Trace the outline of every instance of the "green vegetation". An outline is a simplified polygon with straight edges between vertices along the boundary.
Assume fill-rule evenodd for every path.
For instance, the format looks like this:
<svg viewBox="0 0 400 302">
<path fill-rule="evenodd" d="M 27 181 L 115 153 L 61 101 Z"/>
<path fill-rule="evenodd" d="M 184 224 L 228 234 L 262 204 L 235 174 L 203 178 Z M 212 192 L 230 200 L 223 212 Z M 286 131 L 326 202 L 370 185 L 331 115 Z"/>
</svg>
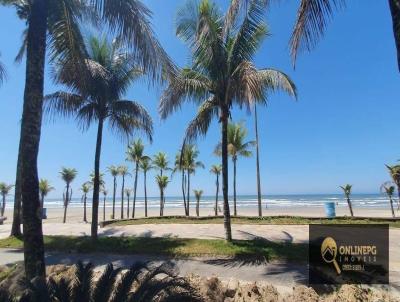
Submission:
<svg viewBox="0 0 400 302">
<path fill-rule="evenodd" d="M 132 254 L 161 255 L 175 257 L 212 257 L 216 256 L 227 257 L 232 257 L 244 260 L 247 259 L 261 258 L 268 260 L 306 261 L 307 257 L 307 244 L 274 243 L 260 239 L 252 240 L 235 240 L 231 242 L 226 242 L 225 240 L 205 239 L 189 239 L 165 237 L 161 238 L 125 237 L 99 237 L 97 241 L 93 242 L 88 236 L 84 237 L 60 236 L 44 236 L 45 247 L 47 251 L 54 251 L 88 253 L 101 252 L 99 253 Z M 22 240 L 14 237 L 0 240 L 0 248 L 22 248 L 23 244 Z"/>
<path fill-rule="evenodd" d="M 279 216 L 257 217 L 242 217 L 231 217 L 232 224 L 256 224 L 291 225 L 328 224 L 388 224 L 392 227 L 400 227 L 400 219 L 380 218 L 336 217 L 338 218 L 310 218 L 291 216 Z M 198 217 L 166 216 L 164 217 L 154 217 L 128 220 L 106 223 L 107 226 L 137 225 L 144 224 L 223 224 L 223 216 L 215 217 L 212 216 L 208 217 Z"/>
</svg>

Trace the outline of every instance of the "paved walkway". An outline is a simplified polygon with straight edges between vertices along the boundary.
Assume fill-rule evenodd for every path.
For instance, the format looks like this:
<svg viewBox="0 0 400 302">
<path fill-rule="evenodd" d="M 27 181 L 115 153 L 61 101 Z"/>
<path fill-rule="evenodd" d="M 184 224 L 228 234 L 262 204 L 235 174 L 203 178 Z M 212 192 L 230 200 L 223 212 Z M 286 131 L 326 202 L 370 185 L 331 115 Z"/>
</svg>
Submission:
<svg viewBox="0 0 400 302">
<path fill-rule="evenodd" d="M 211 260 L 203 259 L 191 260 L 174 260 L 183 275 L 190 271 L 200 275 L 209 276 L 215 274 L 227 279 L 237 277 L 238 280 L 260 280 L 269 281 L 273 283 L 286 284 L 290 287 L 294 284 L 306 280 L 307 269 L 305 266 L 290 264 L 265 263 L 256 265 L 234 261 L 227 261 L 223 259 L 215 259 Z M 209 239 L 224 239 L 224 229 L 222 224 L 148 224 L 146 225 L 135 225 L 108 227 L 99 229 L 100 236 L 126 236 L 159 237 L 198 238 Z M 296 243 L 308 241 L 308 225 L 232 225 L 233 238 L 238 239 L 253 239 L 259 237 L 273 241 L 283 241 Z M 90 259 L 100 265 L 111 261 L 126 267 L 134 261 L 155 260 L 154 258 L 132 255 L 128 256 L 114 255 L 101 255 L 52 254 L 48 253 L 47 258 L 48 264 L 63 263 L 73 263 L 80 259 Z M 391 228 L 390 233 L 390 281 L 393 286 L 400 288 L 400 229 Z M 79 236 L 90 235 L 90 224 L 78 223 L 69 224 L 53 223 L 45 223 L 43 227 L 45 235 L 70 235 Z M 14 262 L 22 259 L 22 254 L 18 251 L 0 250 L 0 264 Z M 11 225 L 1 225 L 0 230 L 0 239 L 8 237 Z"/>
</svg>

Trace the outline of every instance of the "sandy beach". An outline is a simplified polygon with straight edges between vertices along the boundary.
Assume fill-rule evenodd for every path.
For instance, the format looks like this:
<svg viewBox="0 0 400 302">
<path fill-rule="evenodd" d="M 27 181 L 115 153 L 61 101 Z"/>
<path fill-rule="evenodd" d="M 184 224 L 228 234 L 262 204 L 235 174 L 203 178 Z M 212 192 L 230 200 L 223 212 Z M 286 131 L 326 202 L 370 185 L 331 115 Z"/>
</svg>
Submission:
<svg viewBox="0 0 400 302">
<path fill-rule="evenodd" d="M 292 216 L 315 217 L 325 217 L 325 212 L 324 207 L 312 206 L 314 207 L 301 207 L 273 208 L 263 209 L 263 216 Z M 391 213 L 389 208 L 359 208 L 355 207 L 354 210 L 355 216 L 366 217 L 391 217 Z M 62 222 L 63 214 L 63 208 L 49 208 L 47 211 L 48 218 L 42 222 L 47 223 L 53 223 Z M 67 222 L 81 222 L 83 219 L 83 207 L 70 207 L 67 211 Z M 185 215 L 183 208 L 170 208 L 166 207 L 163 214 L 166 216 Z M 238 214 L 242 216 L 257 216 L 257 210 L 253 208 L 238 208 Z M 350 216 L 348 208 L 344 207 L 336 207 L 336 216 Z M 200 208 L 200 216 L 214 216 L 214 211 L 210 208 Z M 7 218 L 6 224 L 12 223 L 12 209 L 6 209 L 5 215 Z M 148 216 L 159 216 L 159 209 L 155 208 L 148 208 Z M 144 217 L 144 208 L 140 208 L 136 209 L 135 217 L 140 218 Z M 110 219 L 112 212 L 112 207 L 106 207 L 106 220 Z M 103 221 L 103 208 L 99 207 L 99 221 Z M 120 207 L 116 207 L 116 218 L 119 219 L 121 215 Z M 87 207 L 87 216 L 89 222 L 91 219 L 91 208 Z M 191 207 L 191 216 L 195 216 L 195 208 Z M 126 217 L 126 207 L 125 209 L 125 219 Z M 400 211 L 396 213 L 400 216 Z"/>
</svg>

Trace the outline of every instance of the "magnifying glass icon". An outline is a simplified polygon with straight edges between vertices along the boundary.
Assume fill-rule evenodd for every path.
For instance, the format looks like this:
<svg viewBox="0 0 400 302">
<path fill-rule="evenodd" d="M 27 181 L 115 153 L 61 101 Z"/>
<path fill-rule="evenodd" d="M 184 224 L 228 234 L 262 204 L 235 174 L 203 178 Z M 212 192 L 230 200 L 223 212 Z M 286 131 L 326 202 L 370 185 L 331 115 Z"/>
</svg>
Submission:
<svg viewBox="0 0 400 302">
<path fill-rule="evenodd" d="M 337 272 L 337 274 L 341 274 L 341 271 L 338 264 L 336 260 L 337 252 L 337 245 L 335 241 L 332 237 L 326 237 L 322 243 L 321 248 L 321 255 L 323 259 L 326 263 L 333 263 L 334 266 Z"/>
</svg>

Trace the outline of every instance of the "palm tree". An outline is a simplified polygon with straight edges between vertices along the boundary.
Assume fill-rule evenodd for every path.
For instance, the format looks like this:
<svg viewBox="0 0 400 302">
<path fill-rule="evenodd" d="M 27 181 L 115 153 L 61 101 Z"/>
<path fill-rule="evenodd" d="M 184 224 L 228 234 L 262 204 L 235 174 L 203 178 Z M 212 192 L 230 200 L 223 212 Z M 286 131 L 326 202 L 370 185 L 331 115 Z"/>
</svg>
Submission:
<svg viewBox="0 0 400 302">
<path fill-rule="evenodd" d="M 157 175 L 156 177 L 156 181 L 160 190 L 160 215 L 162 218 L 164 211 L 165 199 L 164 192 L 169 182 L 168 177 L 166 176 Z"/>
<path fill-rule="evenodd" d="M 3 182 L 1 182 L 0 185 L 0 192 L 2 196 L 2 201 L 1 214 L 0 216 L 4 216 L 5 209 L 6 203 L 6 196 L 9 194 L 10 190 L 15 186 L 13 185 L 9 185 Z"/>
<path fill-rule="evenodd" d="M 137 263 L 127 270 L 122 270 L 119 268 L 114 268 L 111 263 L 106 265 L 104 270 L 99 274 L 95 271 L 95 267 L 92 263 L 85 264 L 78 262 L 72 269 L 70 274 L 64 274 L 59 278 L 48 277 L 47 279 L 43 278 L 38 278 L 34 280 L 23 280 L 20 285 L 21 292 L 16 293 L 12 293 L 9 289 L 4 287 L 0 288 L 0 297 L 2 297 L 2 301 L 44 301 L 51 302 L 94 301 L 98 302 L 109 301 L 133 301 L 137 302 L 160 301 L 187 301 L 198 302 L 203 301 L 197 289 L 190 284 L 187 279 L 177 276 L 177 267 L 169 262 L 163 263 L 159 265 L 146 265 L 142 263 Z"/>
<path fill-rule="evenodd" d="M 127 218 L 129 218 L 130 210 L 130 198 L 132 191 L 132 189 L 125 189 L 125 193 L 127 196 Z"/>
<path fill-rule="evenodd" d="M 145 217 L 149 216 L 148 215 L 148 209 L 147 190 L 147 172 L 152 169 L 153 169 L 153 166 L 151 165 L 151 161 L 149 157 L 143 157 L 139 164 L 139 168 L 143 171 L 144 187 L 145 208 Z"/>
<path fill-rule="evenodd" d="M 87 182 L 83 183 L 80 189 L 81 190 L 83 194 L 81 198 L 81 199 L 83 202 L 84 206 L 84 210 L 83 221 L 86 222 L 87 222 L 87 195 L 89 192 L 91 188 L 91 186 L 90 182 Z"/>
<path fill-rule="evenodd" d="M 190 176 L 195 173 L 197 168 L 204 168 L 204 165 L 201 161 L 197 161 L 198 155 L 199 157 L 199 152 L 195 145 L 185 145 L 183 149 L 183 159 L 184 168 L 186 169 L 187 173 L 187 195 L 186 199 L 187 211 L 187 216 L 191 215 L 190 214 L 190 184 L 191 186 L 190 180 Z"/>
<path fill-rule="evenodd" d="M 0 63 L 0 86 L 2 85 L 7 76 L 6 71 L 6 69 L 3 63 L 1 61 Z M 0 55 L 1 57 L 1 52 Z M 1 0 L 3 1 L 5 0 Z M 1 5 L 1 1 L 0 3 Z"/>
<path fill-rule="evenodd" d="M 103 195 L 103 221 L 107 220 L 106 219 L 105 217 L 106 217 L 105 213 L 106 205 L 106 199 L 108 192 L 105 188 L 102 188 L 101 191 Z"/>
<path fill-rule="evenodd" d="M 173 173 L 180 171 L 181 173 L 181 187 L 184 205 L 185 216 L 188 216 L 189 214 L 187 211 L 186 192 L 187 181 L 186 178 L 186 173 L 185 164 L 182 156 L 182 152 L 180 151 L 177 152 L 175 159 L 175 166 L 173 170 Z"/>
<path fill-rule="evenodd" d="M 393 205 L 393 200 L 392 198 L 395 191 L 395 187 L 393 183 L 391 182 L 385 182 L 381 187 L 381 191 L 385 191 L 388 197 L 390 202 L 391 210 L 393 218 L 395 218 L 395 213 Z"/>
<path fill-rule="evenodd" d="M 239 156 L 244 157 L 252 157 L 252 152 L 248 149 L 257 143 L 254 141 L 243 142 L 246 138 L 247 134 L 247 129 L 240 123 L 228 123 L 228 154 L 231 156 L 233 165 L 233 180 L 234 212 L 234 216 L 237 216 L 237 202 L 236 183 L 237 165 L 237 161 Z M 215 152 L 217 155 L 221 155 L 221 143 L 219 143 L 216 148 Z"/>
<path fill-rule="evenodd" d="M 55 188 L 51 186 L 48 180 L 44 179 L 40 179 L 39 184 L 39 188 L 41 200 L 41 207 L 43 210 L 44 204 L 44 200 L 47 195 L 53 190 L 55 189 Z"/>
<path fill-rule="evenodd" d="M 111 31 L 122 37 L 122 41 L 130 48 L 135 48 L 135 60 L 146 73 L 150 75 L 152 82 L 162 79 L 161 75 L 171 76 L 174 66 L 154 36 L 149 19 L 152 14 L 140 0 L 131 0 L 121 1 L 115 6 L 104 0 L 79 1 L 73 0 L 1 0 L 0 4 L 15 6 L 19 17 L 25 19 L 27 26 L 23 50 L 26 50 L 26 75 L 23 112 L 22 116 L 20 145 L 21 179 L 21 193 L 23 202 L 24 242 L 25 272 L 28 279 L 45 275 L 44 250 L 41 220 L 36 214 L 40 206 L 37 164 L 41 129 L 44 82 L 44 73 L 46 46 L 48 46 L 52 61 L 59 60 L 66 62 L 76 62 L 75 74 L 83 74 L 84 65 L 81 58 L 86 56 L 80 32 L 80 22 L 93 20 L 98 21 L 99 16 Z M 98 184 L 94 190 L 98 197 Z M 89 10 L 86 4 L 90 5 Z"/>
<path fill-rule="evenodd" d="M 100 188 L 99 181 L 100 160 L 104 125 L 107 120 L 110 128 L 121 135 L 131 136 L 135 130 L 141 130 L 152 140 L 152 120 L 146 109 L 136 102 L 122 99 L 127 89 L 143 72 L 134 65 L 136 61 L 135 53 L 124 53 L 118 39 L 110 43 L 105 39 L 100 40 L 95 37 L 91 37 L 87 44 L 88 55 L 85 61 L 85 72 L 80 77 L 72 73 L 74 67 L 67 63 L 60 65 L 57 74 L 58 81 L 71 89 L 73 93 L 60 91 L 46 97 L 48 109 L 51 113 L 56 113 L 68 116 L 74 114 L 84 131 L 93 123 L 97 122 L 97 137 L 94 167 L 95 176 L 94 180 L 91 235 L 92 239 L 97 240 L 99 192 Z"/>
<path fill-rule="evenodd" d="M 169 163 L 167 156 L 164 152 L 158 152 L 158 153 L 154 155 L 152 162 L 153 165 L 156 170 L 157 168 L 160 172 L 160 176 L 163 176 L 163 172 L 168 170 L 172 170 L 168 167 Z"/>
<path fill-rule="evenodd" d="M 107 168 L 113 178 L 113 197 L 112 214 L 111 219 L 115 219 L 115 203 L 117 184 L 117 178 L 120 172 L 119 167 L 113 166 L 115 165 L 112 165 Z"/>
<path fill-rule="evenodd" d="M 127 155 L 127 160 L 133 162 L 135 165 L 135 172 L 134 189 L 133 205 L 132 218 L 135 218 L 135 210 L 137 191 L 137 185 L 139 166 L 140 162 L 144 160 L 150 160 L 150 157 L 144 155 L 144 146 L 140 138 L 128 146 Z"/>
<path fill-rule="evenodd" d="M 126 166 L 119 166 L 118 169 L 119 169 L 119 173 L 122 177 L 121 195 L 121 219 L 125 218 L 124 217 L 124 204 L 125 186 L 125 177 L 130 174 L 128 171 L 128 167 Z"/>
<path fill-rule="evenodd" d="M 161 118 L 165 119 L 173 112 L 181 108 L 182 103 L 186 101 L 192 101 L 200 105 L 196 116 L 190 123 L 186 131 L 183 145 L 192 142 L 200 135 L 206 134 L 213 118 L 217 118 L 221 124 L 222 158 L 222 187 L 224 202 L 224 223 L 226 240 L 231 241 L 232 239 L 228 198 L 228 153 L 227 130 L 232 107 L 236 105 L 250 109 L 253 103 L 266 103 L 266 91 L 280 88 L 290 93 L 295 92 L 295 88 L 289 77 L 282 73 L 272 69 L 258 69 L 252 62 L 255 55 L 267 33 L 267 28 L 263 20 L 266 1 L 262 0 L 248 0 L 250 4 L 245 6 L 246 12 L 240 15 L 235 7 L 238 1 L 232 1 L 227 13 L 222 15 L 215 5 L 208 0 L 203 0 L 197 5 L 193 1 L 178 11 L 176 34 L 190 46 L 192 67 L 182 69 L 171 81 L 161 97 L 159 108 Z"/>
<path fill-rule="evenodd" d="M 201 216 L 199 214 L 199 210 L 200 200 L 203 193 L 203 191 L 201 190 L 194 190 L 194 194 L 196 199 L 196 213 L 197 217 Z"/>
<path fill-rule="evenodd" d="M 353 211 L 352 204 L 350 198 L 352 187 L 352 185 L 348 184 L 339 187 L 343 190 L 343 191 L 345 195 L 347 201 L 351 216 L 353 217 L 354 216 Z"/>
<path fill-rule="evenodd" d="M 61 171 L 60 170 L 61 177 L 64 181 L 66 183 L 65 190 L 63 194 L 64 206 L 64 210 L 63 223 L 66 223 L 66 220 L 67 208 L 72 198 L 72 194 L 73 192 L 71 187 L 70 186 L 72 182 L 75 178 L 77 174 L 77 170 L 73 168 L 67 168 L 63 167 Z"/>
<path fill-rule="evenodd" d="M 211 173 L 216 175 L 216 193 L 215 206 L 214 208 L 215 212 L 215 216 L 219 215 L 218 214 L 218 205 L 219 187 L 219 177 L 221 173 L 222 169 L 222 166 L 220 165 L 212 165 L 210 172 Z"/>
<path fill-rule="evenodd" d="M 398 199 L 397 201 L 398 209 L 400 209 L 400 165 L 391 165 L 393 166 L 386 165 L 386 166 L 389 171 L 391 177 L 397 188 L 398 194 Z"/>
</svg>

